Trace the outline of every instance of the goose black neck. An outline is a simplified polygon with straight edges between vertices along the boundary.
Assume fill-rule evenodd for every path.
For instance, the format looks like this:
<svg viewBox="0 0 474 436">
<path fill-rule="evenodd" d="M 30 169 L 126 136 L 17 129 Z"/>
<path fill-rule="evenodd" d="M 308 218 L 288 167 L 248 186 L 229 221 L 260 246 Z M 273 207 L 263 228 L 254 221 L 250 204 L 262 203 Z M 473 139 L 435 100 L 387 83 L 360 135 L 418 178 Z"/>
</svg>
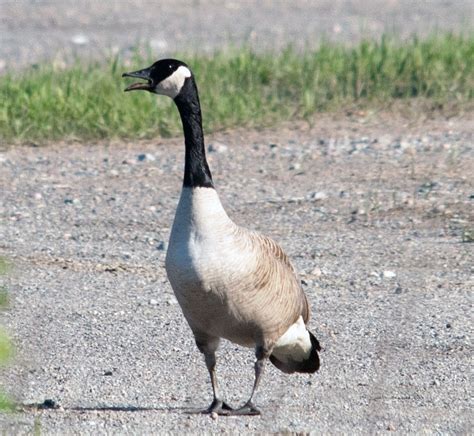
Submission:
<svg viewBox="0 0 474 436">
<path fill-rule="evenodd" d="M 183 186 L 192 188 L 199 187 L 214 187 L 210 170 L 206 159 L 204 137 L 203 135 L 201 111 L 197 87 L 193 77 L 186 80 L 180 93 L 174 100 L 178 108 L 182 122 L 185 140 L 185 165 Z"/>
</svg>

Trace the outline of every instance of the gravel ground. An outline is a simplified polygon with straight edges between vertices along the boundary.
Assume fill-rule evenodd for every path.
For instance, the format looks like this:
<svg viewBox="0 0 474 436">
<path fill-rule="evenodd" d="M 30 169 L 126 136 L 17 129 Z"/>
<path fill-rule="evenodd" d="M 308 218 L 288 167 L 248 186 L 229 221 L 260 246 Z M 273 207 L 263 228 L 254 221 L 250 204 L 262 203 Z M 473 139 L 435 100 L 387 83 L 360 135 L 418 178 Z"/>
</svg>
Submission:
<svg viewBox="0 0 474 436">
<path fill-rule="evenodd" d="M 10 332 L 18 350 L 14 364 L 2 371 L 3 383 L 24 407 L 15 415 L 0 416 L 0 426 L 8 435 L 38 431 L 42 434 L 139 434 L 161 432 L 283 431 L 347 434 L 395 432 L 471 433 L 473 422 L 471 397 L 473 254 L 474 245 L 463 241 L 474 220 L 473 146 L 474 124 L 469 118 L 448 121 L 441 119 L 409 124 L 388 114 L 373 120 L 362 115 L 321 119 L 313 127 L 297 124 L 257 132 L 237 131 L 218 133 L 208 138 L 210 163 L 224 205 L 237 223 L 259 230 L 279 241 L 296 264 L 313 310 L 310 326 L 323 344 L 321 371 L 313 376 L 286 376 L 268 364 L 258 398 L 264 416 L 217 418 L 184 413 L 189 409 L 207 406 L 211 396 L 207 372 L 163 271 L 167 240 L 180 189 L 183 160 L 182 138 L 145 143 L 58 144 L 42 148 L 14 147 L 0 151 L 0 253 L 12 260 L 15 269 L 4 281 L 11 294 L 11 305 L 0 321 Z M 232 405 L 241 404 L 249 394 L 253 378 L 253 352 L 225 342 L 219 354 L 218 373 L 225 394 Z M 39 410 L 36 406 L 49 398 L 61 406 L 58 410 Z"/>
<path fill-rule="evenodd" d="M 79 56 L 100 57 L 115 51 L 129 56 L 131 48 L 140 41 L 149 42 L 157 57 L 185 50 L 211 50 L 231 44 L 239 45 L 245 43 L 258 48 L 278 48 L 291 43 L 298 47 L 317 44 L 323 37 L 331 40 L 349 42 L 356 41 L 363 37 L 378 37 L 386 31 L 405 38 L 413 34 L 425 35 L 439 30 L 461 32 L 472 29 L 474 10 L 472 0 L 436 0 L 424 1 L 402 0 L 317 0 L 268 1 L 254 0 L 238 1 L 194 0 L 163 0 L 156 2 L 144 0 L 99 1 L 92 0 L 0 0 L 0 72 L 9 67 L 29 65 L 45 59 L 52 59 L 61 64 Z"/>
</svg>

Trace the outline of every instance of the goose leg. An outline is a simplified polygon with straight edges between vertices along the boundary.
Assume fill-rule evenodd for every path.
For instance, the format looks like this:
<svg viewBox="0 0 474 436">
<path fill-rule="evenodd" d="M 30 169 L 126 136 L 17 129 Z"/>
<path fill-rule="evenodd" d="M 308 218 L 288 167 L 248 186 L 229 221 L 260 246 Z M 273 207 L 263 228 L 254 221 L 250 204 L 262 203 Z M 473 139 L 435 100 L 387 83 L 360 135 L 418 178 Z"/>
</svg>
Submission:
<svg viewBox="0 0 474 436">
<path fill-rule="evenodd" d="M 261 413 L 259 409 L 253 404 L 253 399 L 259 385 L 261 377 L 264 371 L 265 364 L 267 359 L 271 353 L 267 351 L 262 347 L 257 347 L 256 354 L 257 359 L 255 365 L 255 379 L 252 391 L 249 400 L 240 408 L 236 410 L 231 414 L 236 415 L 260 415 Z"/>
<path fill-rule="evenodd" d="M 210 406 L 201 412 L 205 414 L 216 413 L 220 415 L 229 415 L 233 410 L 230 406 L 221 399 L 219 394 L 215 366 L 216 368 L 216 360 L 215 351 L 217 348 L 219 340 L 212 342 L 204 343 L 196 341 L 198 348 L 204 355 L 206 366 L 210 376 L 213 392 L 213 400 Z"/>
<path fill-rule="evenodd" d="M 205 361 L 210 375 L 213 392 L 213 400 L 211 404 L 203 413 L 212 413 L 214 412 L 221 415 L 226 415 L 230 414 L 233 410 L 228 404 L 221 400 L 218 390 L 218 386 L 215 368 L 216 364 L 215 352 L 210 353 L 205 353 Z"/>
</svg>

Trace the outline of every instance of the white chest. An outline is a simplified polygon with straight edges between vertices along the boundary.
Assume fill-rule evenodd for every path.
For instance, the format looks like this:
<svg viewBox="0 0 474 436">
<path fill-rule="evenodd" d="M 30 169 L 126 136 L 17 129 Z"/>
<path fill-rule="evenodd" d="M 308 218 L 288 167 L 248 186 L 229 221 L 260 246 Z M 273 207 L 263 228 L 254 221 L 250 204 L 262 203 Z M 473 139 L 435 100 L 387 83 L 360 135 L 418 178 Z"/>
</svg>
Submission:
<svg viewBox="0 0 474 436">
<path fill-rule="evenodd" d="M 171 234 L 166 261 L 166 270 L 172 286 L 176 293 L 183 292 L 190 289 L 207 291 L 224 286 L 226 279 L 226 271 L 235 271 L 239 269 L 239 260 L 242 256 L 236 246 L 236 226 L 226 214 L 214 189 L 210 188 L 184 188 L 179 202 Z"/>
</svg>

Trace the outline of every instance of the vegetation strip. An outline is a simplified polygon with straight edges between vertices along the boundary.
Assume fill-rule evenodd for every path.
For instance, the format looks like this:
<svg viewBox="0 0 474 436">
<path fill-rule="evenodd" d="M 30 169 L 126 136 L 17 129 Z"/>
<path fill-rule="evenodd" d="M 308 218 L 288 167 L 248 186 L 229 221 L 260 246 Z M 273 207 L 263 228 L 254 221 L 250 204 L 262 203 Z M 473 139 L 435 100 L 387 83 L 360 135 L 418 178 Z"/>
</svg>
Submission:
<svg viewBox="0 0 474 436">
<path fill-rule="evenodd" d="M 0 370 L 11 358 L 12 354 L 12 350 L 9 338 L 2 327 L 0 325 Z M 13 409 L 14 405 L 0 385 L 0 412 Z M 0 280 L 0 312 L 8 307 L 8 292 L 6 288 Z M 7 273 L 10 268 L 9 262 L 4 258 L 0 256 L 0 278 Z"/>
<path fill-rule="evenodd" d="M 474 100 L 474 34 L 466 36 L 442 35 L 402 42 L 386 37 L 378 41 L 364 41 L 352 47 L 324 42 L 315 50 L 303 52 L 290 48 L 278 53 L 256 53 L 249 49 L 231 49 L 210 55 L 175 55 L 190 64 L 196 76 L 202 99 L 205 129 L 209 131 L 236 126 L 259 127 L 283 120 L 310 118 L 315 112 L 337 110 L 350 106 L 377 108 L 401 99 L 423 99 L 438 107 L 447 104 L 460 109 Z M 120 77 L 123 71 L 129 71 L 151 63 L 160 56 L 154 53 L 144 57 L 138 49 L 133 61 L 125 63 L 116 56 L 103 63 L 77 63 L 64 69 L 47 64 L 19 72 L 10 72 L 0 77 L 0 139 L 1 143 L 24 142 L 37 142 L 65 139 L 88 140 L 106 138 L 146 138 L 175 135 L 180 131 L 177 111 L 168 109 L 171 102 L 153 97 L 121 92 L 128 82 Z"/>
</svg>

